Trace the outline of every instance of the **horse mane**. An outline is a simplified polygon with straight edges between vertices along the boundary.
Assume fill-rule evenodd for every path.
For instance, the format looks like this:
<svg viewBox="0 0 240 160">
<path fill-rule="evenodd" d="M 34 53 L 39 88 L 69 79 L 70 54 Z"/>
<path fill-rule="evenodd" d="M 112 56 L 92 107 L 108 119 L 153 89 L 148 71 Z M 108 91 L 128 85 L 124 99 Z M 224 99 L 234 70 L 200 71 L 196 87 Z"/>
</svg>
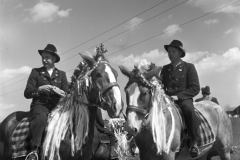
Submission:
<svg viewBox="0 0 240 160">
<path fill-rule="evenodd" d="M 68 96 L 65 97 L 60 101 L 55 110 L 52 111 L 50 116 L 48 120 L 47 133 L 44 140 L 43 147 L 43 160 L 46 155 L 49 160 L 54 160 L 55 156 L 56 157 L 60 158 L 59 152 L 61 141 L 64 140 L 67 133 L 70 135 L 71 151 L 72 156 L 79 151 L 81 151 L 83 145 L 86 141 L 89 130 L 89 112 L 87 104 L 88 104 L 88 91 L 89 83 L 91 83 L 90 77 L 88 75 L 90 68 L 86 63 L 80 62 L 75 70 L 73 76 L 70 78 L 72 79 L 68 90 Z"/>
<path fill-rule="evenodd" d="M 151 126 L 151 130 L 153 137 L 153 139 L 156 144 L 157 149 L 157 153 L 159 153 L 161 154 L 162 152 L 169 153 L 171 144 L 173 140 L 174 132 L 172 129 L 169 137 L 167 142 L 166 128 L 167 124 L 166 118 L 163 111 L 172 105 L 174 105 L 165 93 L 161 86 L 157 80 L 153 78 L 152 83 L 153 85 L 154 83 L 154 87 L 152 91 L 151 103 L 152 105 L 147 118 L 146 123 L 150 125 Z"/>
<path fill-rule="evenodd" d="M 143 81 L 147 81 L 153 86 L 151 94 L 151 107 L 148 115 L 146 121 L 146 125 L 148 125 L 151 127 L 151 131 L 153 136 L 153 139 L 156 145 L 157 149 L 157 153 L 161 154 L 163 152 L 169 153 L 171 144 L 173 140 L 174 132 L 173 128 L 172 130 L 169 137 L 167 142 L 166 128 L 167 124 L 167 123 L 163 110 L 171 106 L 172 105 L 174 105 L 169 98 L 165 93 L 162 86 L 161 81 L 160 79 L 154 76 L 149 80 L 144 79 Z M 151 71 L 157 67 L 154 63 L 149 64 L 151 65 L 147 65 L 143 67 L 142 68 L 146 68 L 147 69 L 143 72 L 142 72 L 137 68 L 141 68 L 141 67 L 137 66 L 134 66 L 134 70 L 131 72 L 136 75 L 143 74 Z"/>
</svg>

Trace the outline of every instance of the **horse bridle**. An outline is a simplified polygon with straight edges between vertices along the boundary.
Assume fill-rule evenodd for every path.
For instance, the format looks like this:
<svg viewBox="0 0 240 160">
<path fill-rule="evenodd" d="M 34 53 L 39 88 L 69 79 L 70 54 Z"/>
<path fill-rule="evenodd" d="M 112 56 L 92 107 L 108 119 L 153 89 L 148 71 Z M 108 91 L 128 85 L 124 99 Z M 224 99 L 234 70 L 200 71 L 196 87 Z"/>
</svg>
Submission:
<svg viewBox="0 0 240 160">
<path fill-rule="evenodd" d="M 127 108 L 127 112 L 130 111 L 138 112 L 139 113 L 144 115 L 145 117 L 148 113 L 148 110 L 144 109 L 144 108 L 133 105 L 128 105 Z M 150 90 L 148 90 L 145 92 L 143 93 L 146 94 L 152 91 L 153 85 L 149 85 L 149 82 L 147 83 L 146 84 L 149 89 Z M 125 92 L 127 92 L 127 89 L 131 84 L 136 83 L 138 82 L 132 81 L 128 83 L 125 88 Z M 146 78 L 145 80 L 147 81 Z"/>
<path fill-rule="evenodd" d="M 106 103 L 106 101 L 103 96 L 103 94 L 110 90 L 112 87 L 116 86 L 120 87 L 119 86 L 117 82 L 110 82 L 112 83 L 108 83 L 103 89 L 99 89 L 100 95 L 99 93 L 99 98 L 98 98 L 101 105 L 101 108 L 105 109 L 104 108 L 103 106 L 105 105 L 103 104 Z"/>
<path fill-rule="evenodd" d="M 104 109 L 103 104 L 107 102 L 106 101 L 103 97 L 103 93 L 104 94 L 109 91 L 112 87 L 116 86 L 120 87 L 119 86 L 117 82 L 111 82 L 109 83 L 101 89 L 96 86 L 98 85 L 94 84 L 98 89 L 99 91 L 99 96 L 97 100 L 96 99 L 96 104 L 88 104 L 91 106 L 96 106 Z M 101 57 L 91 70 L 90 70 L 81 78 L 85 77 L 89 77 L 89 76 L 92 72 L 100 63 L 104 63 L 109 64 L 108 62 L 104 61 L 101 60 Z M 98 101 L 101 105 L 102 106 L 97 105 Z"/>
</svg>

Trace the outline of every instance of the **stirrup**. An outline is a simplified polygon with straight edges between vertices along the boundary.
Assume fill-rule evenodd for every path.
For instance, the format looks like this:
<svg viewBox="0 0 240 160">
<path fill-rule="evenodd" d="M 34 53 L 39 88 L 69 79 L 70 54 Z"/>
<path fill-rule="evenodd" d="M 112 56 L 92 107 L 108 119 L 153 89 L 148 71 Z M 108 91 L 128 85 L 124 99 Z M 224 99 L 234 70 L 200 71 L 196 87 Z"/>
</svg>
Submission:
<svg viewBox="0 0 240 160">
<path fill-rule="evenodd" d="M 27 159 L 31 157 L 29 156 L 35 156 L 36 158 L 36 160 L 38 160 L 38 156 L 37 151 L 33 151 L 31 152 L 26 156 L 25 160 L 29 160 Z"/>
<path fill-rule="evenodd" d="M 200 152 L 197 146 L 196 145 L 192 146 L 189 150 L 190 156 L 192 158 L 196 158 L 199 154 Z"/>
</svg>

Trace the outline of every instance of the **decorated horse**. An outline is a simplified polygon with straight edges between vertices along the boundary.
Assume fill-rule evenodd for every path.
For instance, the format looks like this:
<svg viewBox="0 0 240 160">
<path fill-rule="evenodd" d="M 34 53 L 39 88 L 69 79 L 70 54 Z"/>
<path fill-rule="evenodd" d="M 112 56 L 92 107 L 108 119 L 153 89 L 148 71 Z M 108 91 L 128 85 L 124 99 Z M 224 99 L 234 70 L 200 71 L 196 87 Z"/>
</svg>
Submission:
<svg viewBox="0 0 240 160">
<path fill-rule="evenodd" d="M 191 143 L 189 135 L 185 123 L 186 119 L 183 118 L 181 110 L 164 92 L 160 74 L 162 67 L 157 67 L 153 65 L 143 67 L 139 65 L 134 67 L 133 71 L 129 71 L 125 66 L 119 66 L 122 73 L 130 79 L 125 87 L 127 106 L 127 131 L 135 137 L 136 144 L 140 152 L 140 159 L 143 160 L 185 160 L 190 159 L 189 150 Z M 201 124 L 199 128 L 199 135 L 198 146 L 200 153 L 195 159 L 202 160 L 206 159 L 209 153 L 209 152 L 216 151 L 222 160 L 230 160 L 230 150 L 233 138 L 231 122 L 225 110 L 215 103 L 208 101 L 202 101 L 194 104 L 195 111 L 197 115 L 201 120 Z"/>
<path fill-rule="evenodd" d="M 119 117 L 123 107 L 120 90 L 117 81 L 117 73 L 110 65 L 108 61 L 104 56 L 104 53 L 107 52 L 101 44 L 96 50 L 96 55 L 92 57 L 84 55 L 81 55 L 83 59 L 79 64 L 75 70 L 69 88 L 68 95 L 61 99 L 57 106 L 48 116 L 48 122 L 42 144 L 42 150 L 40 159 L 55 160 L 75 160 L 73 159 L 89 160 L 92 156 L 92 147 L 94 132 L 94 124 L 96 115 L 97 107 L 100 107 L 107 111 L 110 117 Z M 30 135 L 29 134 L 29 112 L 17 111 L 6 117 L 1 124 L 0 129 L 0 160 L 25 159 L 25 157 L 28 153 Z"/>
</svg>

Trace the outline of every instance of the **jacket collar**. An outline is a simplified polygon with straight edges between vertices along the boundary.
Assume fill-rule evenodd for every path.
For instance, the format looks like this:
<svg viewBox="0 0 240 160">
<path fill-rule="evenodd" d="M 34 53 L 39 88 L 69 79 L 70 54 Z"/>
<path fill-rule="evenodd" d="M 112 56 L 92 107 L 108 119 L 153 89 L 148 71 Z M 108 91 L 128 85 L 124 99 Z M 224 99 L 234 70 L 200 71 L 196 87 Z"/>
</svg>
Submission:
<svg viewBox="0 0 240 160">
<path fill-rule="evenodd" d="M 59 76 L 59 71 L 55 66 L 55 69 L 54 69 L 52 74 L 50 78 L 50 76 L 48 72 L 45 67 L 41 67 L 40 73 L 42 73 L 40 74 L 46 77 L 53 79 Z"/>
<path fill-rule="evenodd" d="M 59 76 L 59 71 L 56 67 L 53 71 L 52 76 L 51 74 L 51 79 L 53 79 Z"/>
</svg>

